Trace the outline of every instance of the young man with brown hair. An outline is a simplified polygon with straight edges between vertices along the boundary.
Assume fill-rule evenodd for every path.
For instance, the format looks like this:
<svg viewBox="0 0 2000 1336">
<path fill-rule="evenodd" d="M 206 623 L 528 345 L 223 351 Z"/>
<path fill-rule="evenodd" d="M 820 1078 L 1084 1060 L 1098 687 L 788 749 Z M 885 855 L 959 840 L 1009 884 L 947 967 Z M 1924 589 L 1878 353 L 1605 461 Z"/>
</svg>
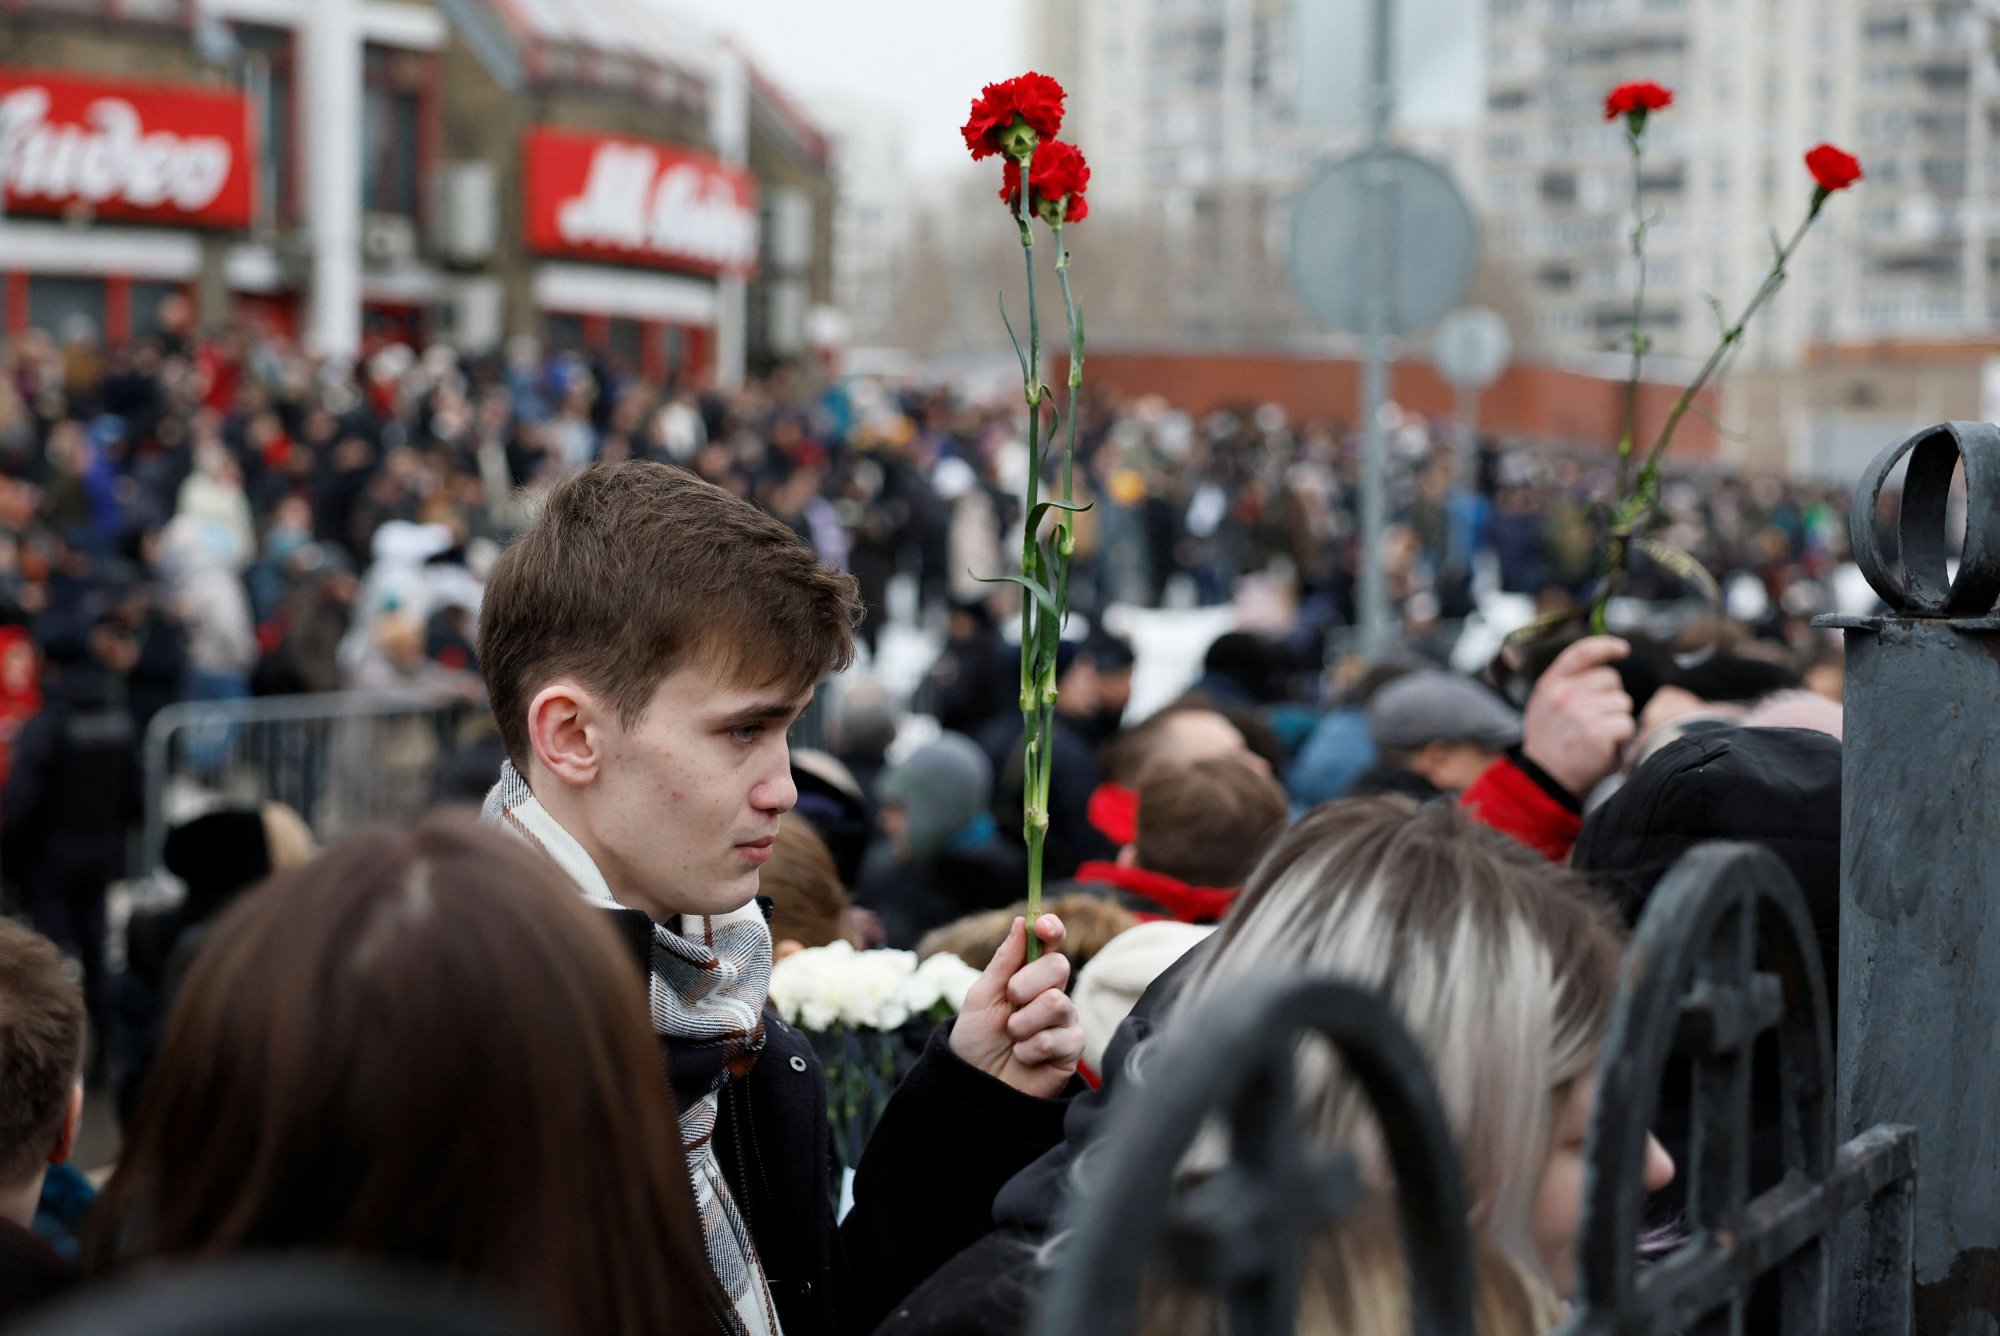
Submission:
<svg viewBox="0 0 2000 1336">
<path fill-rule="evenodd" d="M 646 965 L 651 1013 L 673 1080 L 711 1264 L 742 1332 L 794 1336 L 870 1331 L 905 1293 L 988 1228 L 996 1188 L 1060 1137 L 1064 1094 L 1083 1046 L 1058 953 L 1026 965 L 1026 926 L 1016 926 L 951 1026 L 941 1031 L 888 1107 L 856 1173 L 853 1209 L 836 1230 L 827 1194 L 830 1171 L 823 1074 L 808 1042 L 764 1009 L 773 944 L 755 897 L 783 815 L 796 801 L 785 732 L 807 707 L 818 681 L 849 666 L 859 604 L 852 578 L 825 568 L 788 527 L 723 490 L 664 464 L 629 462 L 593 467 L 553 489 L 536 519 L 496 563 L 481 611 L 478 651 L 509 760 L 485 812 L 547 851 L 592 902 L 606 908 Z M 1037 935 L 1058 945 L 1061 923 L 1044 915 Z"/>
<path fill-rule="evenodd" d="M 74 1146 L 82 1115 L 85 1009 L 81 989 L 68 975 L 61 954 L 51 942 L 18 923 L 0 917 L 0 1323 L 67 1286 L 71 1269 L 30 1230 L 49 1166 L 66 1162 Z"/>
</svg>

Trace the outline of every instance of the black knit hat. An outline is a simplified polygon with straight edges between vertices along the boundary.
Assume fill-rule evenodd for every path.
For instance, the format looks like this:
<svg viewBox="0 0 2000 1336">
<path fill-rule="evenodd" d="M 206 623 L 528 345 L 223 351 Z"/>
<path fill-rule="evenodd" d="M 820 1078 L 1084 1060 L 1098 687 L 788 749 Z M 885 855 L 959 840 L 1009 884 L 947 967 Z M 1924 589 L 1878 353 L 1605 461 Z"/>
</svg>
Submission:
<svg viewBox="0 0 2000 1336">
<path fill-rule="evenodd" d="M 245 890 L 271 874 L 271 859 L 262 815 L 256 808 L 231 808 L 209 812 L 172 828 L 167 834 L 162 855 L 166 868 L 187 885 L 187 911 L 193 922 L 205 921 Z"/>
</svg>

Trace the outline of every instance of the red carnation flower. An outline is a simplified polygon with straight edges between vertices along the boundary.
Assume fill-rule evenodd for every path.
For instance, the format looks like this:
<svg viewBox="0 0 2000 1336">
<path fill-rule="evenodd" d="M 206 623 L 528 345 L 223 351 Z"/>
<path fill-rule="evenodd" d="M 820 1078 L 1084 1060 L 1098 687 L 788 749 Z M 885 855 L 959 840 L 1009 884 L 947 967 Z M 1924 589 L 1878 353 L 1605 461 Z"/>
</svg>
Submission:
<svg viewBox="0 0 2000 1336">
<path fill-rule="evenodd" d="M 1083 154 L 1075 146 L 1059 140 L 1048 140 L 1035 149 L 1030 177 L 1033 207 L 1051 226 L 1082 221 L 1089 213 L 1084 193 L 1089 183 L 1090 170 Z M 1020 165 L 1011 158 L 1005 164 L 1003 186 L 999 195 L 1013 213 L 1019 214 Z"/>
<path fill-rule="evenodd" d="M 1612 89 L 1605 99 L 1604 114 L 1606 120 L 1614 120 L 1621 116 L 1628 117 L 1635 132 L 1642 128 L 1648 113 L 1670 107 L 1673 102 L 1673 91 L 1654 82 L 1643 81 L 1624 84 Z"/>
<path fill-rule="evenodd" d="M 1039 139 L 1051 139 L 1059 132 L 1064 112 L 1065 91 L 1055 78 L 1032 72 L 1003 82 L 986 86 L 972 105 L 970 117 L 961 131 L 975 161 L 1000 153 L 1015 155 L 1016 149 L 1004 141 L 1018 124 L 1023 125 Z"/>
<path fill-rule="evenodd" d="M 1846 188 L 1864 177 L 1858 158 L 1824 142 L 1805 154 L 1804 162 L 1815 181 L 1819 192 L 1826 194 Z"/>
</svg>

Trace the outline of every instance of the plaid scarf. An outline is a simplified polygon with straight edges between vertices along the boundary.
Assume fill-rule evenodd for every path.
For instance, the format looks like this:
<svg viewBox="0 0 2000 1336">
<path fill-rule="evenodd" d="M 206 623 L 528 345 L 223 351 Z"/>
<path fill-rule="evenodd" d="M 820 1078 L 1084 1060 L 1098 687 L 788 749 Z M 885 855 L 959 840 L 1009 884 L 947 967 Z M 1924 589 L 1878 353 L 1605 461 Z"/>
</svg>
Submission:
<svg viewBox="0 0 2000 1336">
<path fill-rule="evenodd" d="M 669 1073 L 680 1110 L 680 1126 L 711 1266 L 747 1336 L 779 1336 L 779 1321 L 747 1226 L 722 1172 L 712 1145 L 722 1086 L 747 1076 L 765 1042 L 763 1014 L 772 964 L 772 940 L 760 908 L 754 903 L 722 916 L 681 917 L 678 930 L 654 924 L 648 990 L 653 1029 L 666 1041 Z M 622 909 L 588 852 L 541 806 L 510 761 L 484 803 L 482 818 L 512 831 L 547 853 L 578 887 L 588 903 L 610 910 Z"/>
</svg>

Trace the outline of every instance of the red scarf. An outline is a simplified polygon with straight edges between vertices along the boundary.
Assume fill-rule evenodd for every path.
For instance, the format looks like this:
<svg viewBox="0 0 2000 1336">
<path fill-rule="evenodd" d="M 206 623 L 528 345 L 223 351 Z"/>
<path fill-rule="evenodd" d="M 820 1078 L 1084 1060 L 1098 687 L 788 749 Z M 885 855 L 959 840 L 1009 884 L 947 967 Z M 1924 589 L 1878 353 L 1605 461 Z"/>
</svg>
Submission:
<svg viewBox="0 0 2000 1336">
<path fill-rule="evenodd" d="M 1168 876 L 1135 867 L 1126 867 L 1110 862 L 1091 861 L 1080 866 L 1075 877 L 1077 882 L 1107 884 L 1158 905 L 1162 912 L 1136 914 L 1141 921 L 1172 920 L 1192 924 L 1216 923 L 1228 912 L 1239 890 L 1195 887 Z"/>
</svg>

